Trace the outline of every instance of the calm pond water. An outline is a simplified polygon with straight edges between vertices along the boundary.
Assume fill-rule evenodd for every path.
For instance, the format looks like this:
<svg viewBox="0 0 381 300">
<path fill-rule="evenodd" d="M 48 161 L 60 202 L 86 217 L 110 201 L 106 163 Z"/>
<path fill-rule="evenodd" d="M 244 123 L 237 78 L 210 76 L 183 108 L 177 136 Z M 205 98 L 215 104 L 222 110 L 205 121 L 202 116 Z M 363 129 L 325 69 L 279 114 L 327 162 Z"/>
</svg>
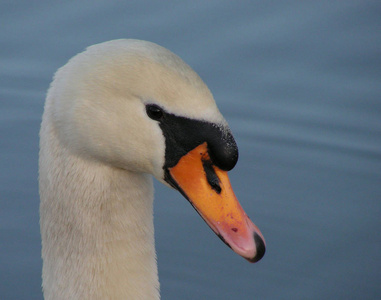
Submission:
<svg viewBox="0 0 381 300">
<path fill-rule="evenodd" d="M 262 261 L 253 265 L 236 255 L 216 238 L 181 195 L 157 183 L 155 209 L 156 242 L 162 299 L 381 299 L 381 5 L 379 1 L 356 1 L 258 1 L 244 2 L 194 1 L 165 4 L 158 1 L 125 3 L 114 1 L 2 1 L 0 7 L 0 299 L 42 299 L 40 274 L 41 270 L 37 180 L 38 134 L 45 94 L 54 72 L 71 57 L 89 45 L 117 38 L 135 38 L 153 41 L 174 51 L 194 68 L 210 87 L 221 110 L 231 126 L 240 150 L 240 160 L 230 175 L 234 189 L 242 205 L 264 234 L 268 250 Z"/>
</svg>

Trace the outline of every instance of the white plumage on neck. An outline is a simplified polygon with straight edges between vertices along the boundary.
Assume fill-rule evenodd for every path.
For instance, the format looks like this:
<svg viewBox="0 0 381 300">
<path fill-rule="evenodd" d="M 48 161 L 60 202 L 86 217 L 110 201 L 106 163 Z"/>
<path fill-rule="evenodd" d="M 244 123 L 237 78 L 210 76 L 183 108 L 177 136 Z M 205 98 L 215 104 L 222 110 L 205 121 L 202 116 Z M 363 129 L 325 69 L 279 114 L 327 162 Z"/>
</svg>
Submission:
<svg viewBox="0 0 381 300">
<path fill-rule="evenodd" d="M 41 215 L 42 255 L 44 259 L 43 272 L 44 299 L 159 299 L 159 289 L 154 242 L 153 211 L 153 191 L 152 178 L 146 174 L 129 172 L 94 161 L 81 158 L 61 146 L 50 123 L 50 116 L 46 114 L 42 123 L 40 164 L 41 202 L 40 211 Z"/>
</svg>

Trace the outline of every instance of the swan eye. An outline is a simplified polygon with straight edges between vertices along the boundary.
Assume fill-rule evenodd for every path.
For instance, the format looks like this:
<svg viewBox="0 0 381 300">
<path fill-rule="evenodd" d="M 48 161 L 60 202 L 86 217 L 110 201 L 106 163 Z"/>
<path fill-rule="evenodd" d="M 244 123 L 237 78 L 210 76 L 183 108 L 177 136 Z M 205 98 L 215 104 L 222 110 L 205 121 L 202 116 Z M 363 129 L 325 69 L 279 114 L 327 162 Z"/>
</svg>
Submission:
<svg viewBox="0 0 381 300">
<path fill-rule="evenodd" d="M 154 104 L 150 104 L 146 106 L 146 110 L 147 114 L 151 119 L 156 120 L 160 120 L 163 116 L 164 113 L 163 112 L 162 108 Z"/>
</svg>

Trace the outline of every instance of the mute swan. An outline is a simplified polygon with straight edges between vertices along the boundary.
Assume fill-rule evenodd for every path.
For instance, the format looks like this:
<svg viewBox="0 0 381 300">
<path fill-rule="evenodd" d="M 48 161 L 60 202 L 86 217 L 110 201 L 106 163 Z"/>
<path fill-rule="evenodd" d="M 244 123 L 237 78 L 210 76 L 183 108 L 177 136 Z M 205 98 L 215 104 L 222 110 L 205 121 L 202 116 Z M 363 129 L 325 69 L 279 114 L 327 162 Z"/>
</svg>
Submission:
<svg viewBox="0 0 381 300">
<path fill-rule="evenodd" d="M 42 273 L 44 298 L 50 299 L 160 299 L 154 239 L 152 175 L 161 182 L 178 190 L 191 204 L 216 234 L 237 253 L 253 263 L 261 259 L 265 251 L 265 243 L 261 232 L 249 219 L 234 196 L 226 173 L 235 166 L 238 156 L 236 144 L 226 122 L 220 113 L 209 90 L 196 73 L 176 55 L 153 43 L 135 40 L 115 40 L 90 47 L 73 58 L 56 73 L 47 95 L 40 134 L 39 180 L 43 269 Z"/>
</svg>

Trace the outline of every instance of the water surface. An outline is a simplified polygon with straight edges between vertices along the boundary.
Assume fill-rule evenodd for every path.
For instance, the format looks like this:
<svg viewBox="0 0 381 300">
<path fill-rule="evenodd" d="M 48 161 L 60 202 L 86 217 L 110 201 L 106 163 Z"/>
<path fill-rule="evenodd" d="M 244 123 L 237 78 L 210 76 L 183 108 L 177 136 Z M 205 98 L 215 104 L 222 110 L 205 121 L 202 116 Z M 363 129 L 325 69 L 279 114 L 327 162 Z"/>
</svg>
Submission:
<svg viewBox="0 0 381 300">
<path fill-rule="evenodd" d="M 42 299 L 37 170 L 38 152 L 38 133 L 45 95 L 54 72 L 71 57 L 89 45 L 116 38 L 137 38 L 153 41 L 174 51 L 194 68 L 210 87 L 236 138 L 240 151 L 240 160 L 230 176 L 236 193 L 246 211 L 261 229 L 267 241 L 267 253 L 261 262 L 252 265 L 236 255 L 216 238 L 181 195 L 157 183 L 155 207 L 156 242 L 162 295 L 165 299 L 381 299 L 381 234 L 381 81 L 381 6 L 378 1 L 358 1 L 261 1 L 241 2 L 196 1 L 165 5 L 155 1 L 127 3 L 99 1 L 62 2 L 54 1 L 4 1 L 0 6 L 0 290 L 0 299 Z"/>
</svg>

